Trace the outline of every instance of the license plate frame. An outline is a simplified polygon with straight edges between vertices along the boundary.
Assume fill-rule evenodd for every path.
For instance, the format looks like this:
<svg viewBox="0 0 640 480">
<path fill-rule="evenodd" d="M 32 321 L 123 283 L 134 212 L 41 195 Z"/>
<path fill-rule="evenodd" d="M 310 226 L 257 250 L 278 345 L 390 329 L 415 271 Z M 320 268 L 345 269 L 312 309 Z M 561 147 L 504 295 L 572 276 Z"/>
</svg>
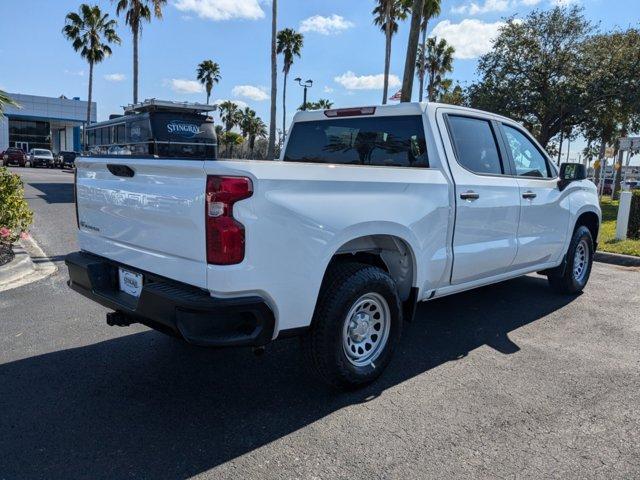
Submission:
<svg viewBox="0 0 640 480">
<path fill-rule="evenodd" d="M 118 269 L 119 287 L 120 291 L 132 296 L 132 297 L 139 298 L 144 284 L 144 278 L 143 274 L 129 270 L 125 268 L 119 267 Z"/>
</svg>

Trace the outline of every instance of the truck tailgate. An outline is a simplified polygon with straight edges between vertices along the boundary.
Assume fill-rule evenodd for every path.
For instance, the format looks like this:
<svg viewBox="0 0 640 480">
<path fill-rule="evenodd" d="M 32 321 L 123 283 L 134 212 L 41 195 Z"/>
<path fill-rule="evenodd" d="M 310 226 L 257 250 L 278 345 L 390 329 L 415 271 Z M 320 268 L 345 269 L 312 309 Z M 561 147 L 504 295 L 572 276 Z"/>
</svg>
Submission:
<svg viewBox="0 0 640 480">
<path fill-rule="evenodd" d="M 142 270 L 200 287 L 205 288 L 207 272 L 205 230 L 205 195 L 206 175 L 204 169 L 204 162 L 195 160 L 175 160 L 79 157 L 76 161 L 78 218 L 80 226 L 79 241 L 81 249 Z"/>
</svg>

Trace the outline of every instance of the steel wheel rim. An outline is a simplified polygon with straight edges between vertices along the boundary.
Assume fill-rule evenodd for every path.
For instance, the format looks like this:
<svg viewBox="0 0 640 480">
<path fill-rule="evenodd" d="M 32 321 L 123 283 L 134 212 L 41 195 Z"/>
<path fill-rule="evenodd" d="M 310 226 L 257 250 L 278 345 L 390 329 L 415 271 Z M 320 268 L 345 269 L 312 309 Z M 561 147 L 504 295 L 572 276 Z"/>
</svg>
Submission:
<svg viewBox="0 0 640 480">
<path fill-rule="evenodd" d="M 384 297 L 380 294 L 371 292 L 363 295 L 355 301 L 345 318 L 342 335 L 343 350 L 350 363 L 358 367 L 367 366 L 373 364 L 383 351 L 388 341 L 391 321 L 390 309 Z"/>
<path fill-rule="evenodd" d="M 583 238 L 579 243 L 576 248 L 574 256 L 573 271 L 574 279 L 579 282 L 582 283 L 585 277 L 588 268 L 589 256 L 589 252 L 587 244 Z"/>
</svg>

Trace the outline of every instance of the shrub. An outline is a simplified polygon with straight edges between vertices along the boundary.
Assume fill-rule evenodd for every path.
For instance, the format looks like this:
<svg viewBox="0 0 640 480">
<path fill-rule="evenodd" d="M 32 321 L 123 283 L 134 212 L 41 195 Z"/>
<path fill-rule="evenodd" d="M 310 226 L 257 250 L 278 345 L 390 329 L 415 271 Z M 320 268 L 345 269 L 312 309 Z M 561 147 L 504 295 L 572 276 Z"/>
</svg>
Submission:
<svg viewBox="0 0 640 480">
<path fill-rule="evenodd" d="M 10 244 L 14 242 L 22 235 L 26 233 L 33 220 L 33 215 L 24 197 L 24 188 L 21 178 L 17 175 L 10 172 L 4 167 L 0 167 L 0 244 Z"/>
</svg>

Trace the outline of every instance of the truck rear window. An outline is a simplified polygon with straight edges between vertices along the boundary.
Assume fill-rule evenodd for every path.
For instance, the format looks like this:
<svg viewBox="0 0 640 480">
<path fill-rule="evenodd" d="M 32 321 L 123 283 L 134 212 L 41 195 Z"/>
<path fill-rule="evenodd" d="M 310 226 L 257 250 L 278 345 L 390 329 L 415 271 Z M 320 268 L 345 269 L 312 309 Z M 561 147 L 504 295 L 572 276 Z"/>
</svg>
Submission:
<svg viewBox="0 0 640 480">
<path fill-rule="evenodd" d="M 295 123 L 293 127 L 283 161 L 296 162 L 406 167 L 429 167 L 422 116 L 418 115 L 400 116 L 332 119 Z"/>
</svg>

